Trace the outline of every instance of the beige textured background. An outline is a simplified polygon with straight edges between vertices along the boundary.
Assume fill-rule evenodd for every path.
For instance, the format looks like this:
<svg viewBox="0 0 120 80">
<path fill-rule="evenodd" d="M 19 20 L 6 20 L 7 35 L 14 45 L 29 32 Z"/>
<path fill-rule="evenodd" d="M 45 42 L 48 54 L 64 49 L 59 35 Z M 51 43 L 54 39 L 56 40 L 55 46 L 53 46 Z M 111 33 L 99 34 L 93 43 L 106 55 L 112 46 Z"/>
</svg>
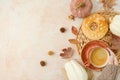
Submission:
<svg viewBox="0 0 120 80">
<path fill-rule="evenodd" d="M 67 16 L 71 14 L 69 8 L 70 0 L 0 0 L 0 80 L 63 80 L 63 75 L 61 71 L 61 69 L 67 60 L 62 59 L 59 55 L 59 52 L 60 54 L 62 48 L 70 46 L 75 49 L 75 55 L 74 53 L 73 59 L 80 59 L 76 51 L 76 47 L 68 42 L 69 37 L 70 38 L 74 38 L 75 37 L 71 32 L 70 30 L 72 25 L 76 26 L 78 29 L 82 19 L 77 19 L 74 21 L 69 20 Z M 92 13 L 93 12 L 101 9 L 101 5 L 99 4 L 98 6 L 98 0 L 96 1 L 93 0 L 93 4 L 94 4 Z M 59 28 L 63 26 L 67 29 L 66 33 L 63 34 L 59 32 Z M 43 67 L 41 67 L 39 63 L 41 60 L 45 60 L 47 62 L 47 66 Z M 52 50 L 56 53 L 52 56 L 48 56 L 47 53 L 49 50 Z M 120 10 L 120 8 L 115 6 L 116 10 Z M 120 6 L 120 4 L 117 5 Z"/>
</svg>

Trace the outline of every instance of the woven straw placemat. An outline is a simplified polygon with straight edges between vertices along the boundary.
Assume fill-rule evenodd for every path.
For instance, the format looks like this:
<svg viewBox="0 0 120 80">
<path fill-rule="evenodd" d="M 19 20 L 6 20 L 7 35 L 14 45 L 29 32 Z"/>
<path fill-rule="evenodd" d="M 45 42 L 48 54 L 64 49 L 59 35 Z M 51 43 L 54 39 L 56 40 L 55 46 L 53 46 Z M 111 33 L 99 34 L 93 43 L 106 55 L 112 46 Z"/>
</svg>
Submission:
<svg viewBox="0 0 120 80">
<path fill-rule="evenodd" d="M 80 26 L 77 37 L 76 38 L 76 39 L 79 43 L 80 44 L 76 44 L 77 48 L 79 54 L 81 54 L 82 49 L 86 43 L 90 42 L 91 40 L 87 38 L 84 34 L 81 29 L 81 26 Z M 119 14 L 119 13 L 111 11 L 112 12 L 107 12 L 103 10 L 101 11 L 96 12 L 96 13 L 101 15 L 105 17 L 109 24 L 110 24 L 112 20 L 115 15 Z M 110 29 L 105 36 L 101 39 L 99 39 L 105 42 L 110 46 L 111 46 L 110 40 L 112 37 L 112 33 L 110 31 Z M 120 65 L 120 50 L 113 50 L 113 51 L 115 54 L 118 60 L 118 61 Z"/>
</svg>

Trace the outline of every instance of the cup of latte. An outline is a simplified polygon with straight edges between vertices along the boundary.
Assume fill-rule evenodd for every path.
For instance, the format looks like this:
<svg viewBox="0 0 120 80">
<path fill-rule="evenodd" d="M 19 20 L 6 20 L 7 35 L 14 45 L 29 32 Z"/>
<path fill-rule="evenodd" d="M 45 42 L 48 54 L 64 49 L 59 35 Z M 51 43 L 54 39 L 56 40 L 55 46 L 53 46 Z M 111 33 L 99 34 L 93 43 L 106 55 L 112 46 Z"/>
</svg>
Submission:
<svg viewBox="0 0 120 80">
<path fill-rule="evenodd" d="M 109 52 L 104 48 L 100 47 L 96 47 L 94 48 L 90 51 L 89 59 L 91 64 L 96 67 L 101 68 L 105 66 L 105 64 L 106 66 L 109 58 Z"/>
</svg>

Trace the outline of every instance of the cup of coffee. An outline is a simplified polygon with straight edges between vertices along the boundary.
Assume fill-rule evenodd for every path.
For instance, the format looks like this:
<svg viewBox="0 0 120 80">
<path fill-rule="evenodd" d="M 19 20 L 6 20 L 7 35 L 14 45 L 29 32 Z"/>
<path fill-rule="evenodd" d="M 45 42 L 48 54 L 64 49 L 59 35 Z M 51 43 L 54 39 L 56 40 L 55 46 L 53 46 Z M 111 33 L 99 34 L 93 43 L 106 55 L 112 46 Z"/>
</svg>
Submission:
<svg viewBox="0 0 120 80">
<path fill-rule="evenodd" d="M 105 49 L 101 47 L 97 47 L 93 48 L 90 52 L 89 59 L 91 64 L 96 67 L 100 68 L 104 67 L 107 63 L 109 58 L 109 52 Z"/>
</svg>

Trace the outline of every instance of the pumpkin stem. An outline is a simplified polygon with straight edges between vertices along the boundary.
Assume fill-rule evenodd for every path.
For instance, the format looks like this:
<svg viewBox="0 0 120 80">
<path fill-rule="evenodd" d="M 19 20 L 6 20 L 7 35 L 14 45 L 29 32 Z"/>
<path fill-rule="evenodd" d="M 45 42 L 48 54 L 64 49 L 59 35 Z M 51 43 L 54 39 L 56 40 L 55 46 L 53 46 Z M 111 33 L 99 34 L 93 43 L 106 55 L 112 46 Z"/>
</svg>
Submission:
<svg viewBox="0 0 120 80">
<path fill-rule="evenodd" d="M 77 9 L 85 7 L 85 3 L 81 2 L 75 6 L 75 9 Z"/>
</svg>

